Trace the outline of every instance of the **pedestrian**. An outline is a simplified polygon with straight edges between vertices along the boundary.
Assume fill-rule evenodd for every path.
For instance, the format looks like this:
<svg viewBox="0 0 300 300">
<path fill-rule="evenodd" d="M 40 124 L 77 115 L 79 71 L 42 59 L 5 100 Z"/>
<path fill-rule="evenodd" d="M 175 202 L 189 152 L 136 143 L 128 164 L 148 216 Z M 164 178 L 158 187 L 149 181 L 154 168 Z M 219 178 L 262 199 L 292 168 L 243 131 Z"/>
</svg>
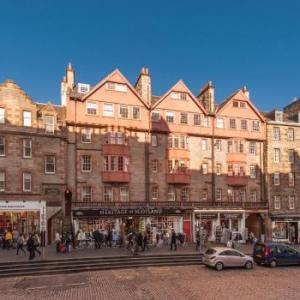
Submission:
<svg viewBox="0 0 300 300">
<path fill-rule="evenodd" d="M 142 251 L 143 249 L 143 236 L 141 232 L 139 232 L 137 238 L 137 250 L 141 249 Z"/>
<path fill-rule="evenodd" d="M 12 234 L 10 230 L 7 230 L 5 234 L 5 248 L 8 250 L 10 250 L 10 248 L 12 244 Z"/>
<path fill-rule="evenodd" d="M 171 252 L 173 250 L 173 246 L 174 246 L 174 250 L 177 251 L 177 242 L 176 244 L 177 237 L 174 229 L 172 229 L 171 238 L 171 243 L 170 248 Z"/>
<path fill-rule="evenodd" d="M 38 248 L 41 244 L 39 236 L 37 233 L 35 233 L 33 234 L 34 246 L 34 251 L 38 253 L 39 255 L 40 256 L 41 256 L 41 252 Z"/>
<path fill-rule="evenodd" d="M 69 231 L 67 234 L 66 232 L 66 240 L 65 238 L 66 242 L 65 241 L 66 248 L 66 252 L 69 253 L 71 252 L 72 239 L 72 235 Z"/>
<path fill-rule="evenodd" d="M 35 241 L 33 235 L 34 234 L 30 234 L 29 238 L 26 245 L 27 246 L 27 250 L 30 254 L 29 256 L 29 260 L 31 260 L 35 258 L 35 247 L 34 245 Z"/>
<path fill-rule="evenodd" d="M 147 250 L 145 249 L 149 250 L 148 241 L 148 233 L 146 232 L 144 233 L 143 244 L 143 251 Z"/>
<path fill-rule="evenodd" d="M 23 247 L 24 247 L 25 243 L 25 241 L 24 234 L 20 234 L 17 240 L 17 250 L 16 255 L 20 254 L 19 253 L 19 249 L 20 250 L 26 255 L 26 253 Z"/>
<path fill-rule="evenodd" d="M 61 234 L 60 236 L 59 232 L 56 232 L 55 237 L 56 248 L 56 252 L 60 252 Z"/>
<path fill-rule="evenodd" d="M 196 235 L 196 250 L 197 252 L 200 248 L 201 239 L 200 232 L 201 231 L 197 230 Z"/>
<path fill-rule="evenodd" d="M 112 248 L 112 244 L 113 234 L 111 228 L 109 228 L 107 236 L 107 245 L 111 248 Z"/>
</svg>

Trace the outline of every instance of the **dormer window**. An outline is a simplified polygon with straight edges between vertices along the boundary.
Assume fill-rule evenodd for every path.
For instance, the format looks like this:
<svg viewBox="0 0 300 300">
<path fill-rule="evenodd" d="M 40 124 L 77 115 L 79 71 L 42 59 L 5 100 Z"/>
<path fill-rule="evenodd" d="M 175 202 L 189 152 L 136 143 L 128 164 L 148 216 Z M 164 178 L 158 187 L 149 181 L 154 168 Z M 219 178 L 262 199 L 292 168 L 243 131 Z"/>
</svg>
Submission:
<svg viewBox="0 0 300 300">
<path fill-rule="evenodd" d="M 106 84 L 106 88 L 109 90 L 112 90 L 120 92 L 126 92 L 127 90 L 127 86 L 124 84 L 115 83 L 111 82 L 109 82 Z"/>
<path fill-rule="evenodd" d="M 233 101 L 233 107 L 240 108 L 246 108 L 246 102 L 240 101 Z"/>
<path fill-rule="evenodd" d="M 176 92 L 172 92 L 171 94 L 171 98 L 177 100 L 185 100 L 187 99 L 187 95 L 186 93 Z"/>
<path fill-rule="evenodd" d="M 23 111 L 23 126 L 30 127 L 31 127 L 32 122 L 31 117 L 31 112 L 29 111 Z"/>
<path fill-rule="evenodd" d="M 275 111 L 275 121 L 282 122 L 283 120 L 283 112 L 281 111 Z"/>
<path fill-rule="evenodd" d="M 44 118 L 45 127 L 45 131 L 49 133 L 54 133 L 54 116 L 46 115 Z"/>
<path fill-rule="evenodd" d="M 89 84 L 79 83 L 78 82 L 77 89 L 79 93 L 86 93 L 90 91 L 90 86 Z"/>
</svg>

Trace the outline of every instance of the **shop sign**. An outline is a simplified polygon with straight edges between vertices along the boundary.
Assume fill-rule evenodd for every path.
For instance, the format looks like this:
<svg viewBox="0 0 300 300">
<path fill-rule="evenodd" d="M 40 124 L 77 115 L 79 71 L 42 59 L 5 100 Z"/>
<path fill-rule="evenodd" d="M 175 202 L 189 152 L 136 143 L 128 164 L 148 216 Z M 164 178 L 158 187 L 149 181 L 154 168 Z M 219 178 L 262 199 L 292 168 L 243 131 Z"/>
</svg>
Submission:
<svg viewBox="0 0 300 300">
<path fill-rule="evenodd" d="M 300 221 L 300 215 L 284 215 L 286 216 L 282 215 L 271 215 L 271 219 L 278 221 L 282 221 L 291 222 Z"/>
<path fill-rule="evenodd" d="M 95 217 L 100 216 L 104 217 L 107 216 L 117 216 L 115 217 L 122 216 L 151 216 L 174 215 L 182 215 L 183 211 L 180 209 L 172 209 L 152 208 L 103 208 L 99 209 L 90 209 L 74 210 L 72 214 L 76 217 L 87 217 L 91 216 Z"/>
<path fill-rule="evenodd" d="M 198 213 L 195 215 L 196 219 L 217 219 L 218 217 L 217 213 Z"/>
<path fill-rule="evenodd" d="M 23 210 L 42 210 L 46 205 L 44 201 L 7 201 L 9 202 L 4 201 L 0 201 L 0 210 L 4 211 Z"/>
<path fill-rule="evenodd" d="M 242 214 L 226 213 L 221 213 L 220 216 L 221 219 L 227 219 L 225 220 L 234 219 L 238 219 L 242 218 Z"/>
</svg>

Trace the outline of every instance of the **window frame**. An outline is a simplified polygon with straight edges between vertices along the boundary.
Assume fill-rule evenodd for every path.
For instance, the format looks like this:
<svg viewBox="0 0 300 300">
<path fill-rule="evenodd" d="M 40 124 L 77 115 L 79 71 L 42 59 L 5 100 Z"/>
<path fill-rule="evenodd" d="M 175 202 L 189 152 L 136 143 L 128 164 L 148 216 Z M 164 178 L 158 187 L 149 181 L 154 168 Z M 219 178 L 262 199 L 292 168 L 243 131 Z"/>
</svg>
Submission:
<svg viewBox="0 0 300 300">
<path fill-rule="evenodd" d="M 84 143 L 92 143 L 92 136 L 93 132 L 92 128 L 82 128 L 81 131 L 81 142 Z M 89 137 L 89 139 L 84 138 L 84 136 L 90 136 Z M 90 133 L 88 134 L 90 135 L 88 135 L 85 133 L 84 133 L 85 131 Z"/>
<path fill-rule="evenodd" d="M 120 104 L 119 109 L 119 117 L 122 119 L 126 119 L 126 120 L 130 119 L 130 110 L 128 105 Z M 121 111 L 124 110 L 123 112 Z"/>
<path fill-rule="evenodd" d="M 49 155 L 45 155 L 44 160 L 44 173 L 47 174 L 52 175 L 56 173 L 56 156 L 52 154 L 47 154 Z M 53 169 L 55 170 L 51 171 L 48 171 L 47 168 L 49 165 L 47 159 L 51 157 L 52 158 L 54 158 L 53 163 Z"/>
<path fill-rule="evenodd" d="M 89 155 L 83 154 L 85 155 L 81 155 L 81 172 L 86 173 L 90 173 L 92 170 L 92 159 L 91 155 Z M 84 159 L 89 158 L 89 162 L 88 162 Z M 89 166 L 89 169 L 85 169 L 86 166 Z"/>
<path fill-rule="evenodd" d="M 31 159 L 32 157 L 32 139 L 28 138 L 24 138 L 22 139 L 23 151 L 23 158 L 27 159 Z M 30 146 L 29 148 L 30 150 L 30 155 L 27 156 L 26 153 L 26 142 L 29 142 Z"/>
<path fill-rule="evenodd" d="M 139 106 L 132 106 L 132 119 L 135 120 L 141 120 L 141 110 Z M 135 116 L 135 109 L 137 109 L 138 114 L 136 118 Z"/>
<path fill-rule="evenodd" d="M 180 112 L 180 124 L 183 125 L 188 125 L 188 113 L 184 112 Z"/>
<path fill-rule="evenodd" d="M 6 155 L 6 140 L 5 136 L 0 136 L 0 141 L 1 139 L 3 143 L 0 144 L 0 149 L 3 148 L 3 153 L 0 152 L 0 157 L 5 157 Z"/>
<path fill-rule="evenodd" d="M 105 117 L 113 118 L 114 116 L 114 104 L 112 103 L 106 102 L 104 103 L 103 104 L 103 109 L 102 116 Z M 112 108 L 109 110 L 105 109 L 108 107 Z M 109 115 L 108 113 L 109 111 Z"/>
<path fill-rule="evenodd" d="M 280 177 L 280 173 L 278 172 L 274 172 L 273 175 L 273 185 L 275 186 L 279 186 L 280 184 L 281 179 L 280 181 L 281 178 Z"/>
<path fill-rule="evenodd" d="M 32 127 L 32 112 L 27 110 L 24 110 L 23 113 L 23 127 Z M 30 121 L 29 123 L 28 121 L 29 119 Z M 28 114 L 28 116 L 25 115 Z M 30 119 L 29 117 L 30 115 Z M 26 123 L 28 122 L 28 124 Z"/>
<path fill-rule="evenodd" d="M 6 174 L 5 170 L 2 170 L 1 168 L 0 173 L 0 183 L 3 182 L 3 189 L 2 186 L 1 188 L 2 184 L 0 184 L 0 192 L 4 192 L 6 189 Z M 1 177 L 2 174 L 3 176 L 3 180 L 1 180 L 2 175 Z"/>
<path fill-rule="evenodd" d="M 129 202 L 129 187 L 127 186 L 120 186 L 119 189 L 119 201 L 122 202 Z M 126 193 L 124 194 L 123 192 L 126 191 Z M 125 195 L 125 197 L 123 196 Z"/>
<path fill-rule="evenodd" d="M 96 101 L 87 101 L 86 104 L 86 114 L 90 116 L 96 116 L 98 112 L 98 106 Z M 92 105 L 91 106 L 91 107 L 88 106 Z"/>
<path fill-rule="evenodd" d="M 175 112 L 170 111 L 166 111 L 165 115 L 166 121 L 166 122 L 170 124 L 174 124 L 175 122 Z M 170 118 L 172 119 L 169 119 Z"/>
<path fill-rule="evenodd" d="M 82 187 L 82 202 L 89 203 L 87 202 L 92 202 L 92 197 L 93 193 L 92 191 L 92 187 L 88 185 Z M 85 198 L 88 197 L 88 199 Z"/>
<path fill-rule="evenodd" d="M 278 195 L 274 195 L 273 200 L 274 198 L 274 209 L 278 210 L 281 209 L 281 197 Z"/>
<path fill-rule="evenodd" d="M 4 107 L 0 107 L 0 124 L 5 124 L 6 118 L 6 109 Z"/>
<path fill-rule="evenodd" d="M 113 188 L 113 187 L 108 185 L 104 185 L 103 190 L 103 201 L 106 202 L 112 202 L 114 201 Z"/>
<path fill-rule="evenodd" d="M 22 186 L 23 186 L 22 188 L 23 192 L 31 192 L 32 190 L 32 173 L 30 172 L 23 172 L 22 175 L 23 182 L 21 183 L 23 183 Z M 29 175 L 30 179 L 30 188 L 28 189 L 25 188 L 26 184 L 25 179 L 26 181 L 26 175 Z"/>
</svg>

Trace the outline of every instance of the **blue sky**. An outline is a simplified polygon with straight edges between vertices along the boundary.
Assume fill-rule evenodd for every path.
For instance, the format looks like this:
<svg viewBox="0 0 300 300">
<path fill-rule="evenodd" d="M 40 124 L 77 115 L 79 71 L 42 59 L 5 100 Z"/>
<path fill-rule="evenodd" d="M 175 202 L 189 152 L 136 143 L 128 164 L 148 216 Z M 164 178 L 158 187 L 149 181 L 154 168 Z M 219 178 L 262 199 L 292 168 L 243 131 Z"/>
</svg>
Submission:
<svg viewBox="0 0 300 300">
<path fill-rule="evenodd" d="M 35 100 L 42 102 L 50 100 L 60 104 L 60 82 L 68 62 L 73 62 L 77 81 L 94 84 L 117 67 L 134 84 L 141 67 L 145 66 L 149 68 L 152 75 L 153 94 L 161 95 L 181 78 L 195 94 L 209 79 L 214 82 L 216 89 L 216 101 L 220 102 L 234 91 L 245 85 L 249 88 L 252 101 L 262 110 L 269 110 L 275 107 L 280 108 L 289 103 L 296 97 L 300 97 L 300 1 L 294 0 L 279 1 L 275 0 L 245 1 L 241 0 L 179 1 L 155 1 L 130 0 L 116 1 L 58 1 L 12 0 L 1 2 L 0 15 L 1 36 L 0 49 L 0 83 L 8 78 L 13 79 Z"/>
</svg>

